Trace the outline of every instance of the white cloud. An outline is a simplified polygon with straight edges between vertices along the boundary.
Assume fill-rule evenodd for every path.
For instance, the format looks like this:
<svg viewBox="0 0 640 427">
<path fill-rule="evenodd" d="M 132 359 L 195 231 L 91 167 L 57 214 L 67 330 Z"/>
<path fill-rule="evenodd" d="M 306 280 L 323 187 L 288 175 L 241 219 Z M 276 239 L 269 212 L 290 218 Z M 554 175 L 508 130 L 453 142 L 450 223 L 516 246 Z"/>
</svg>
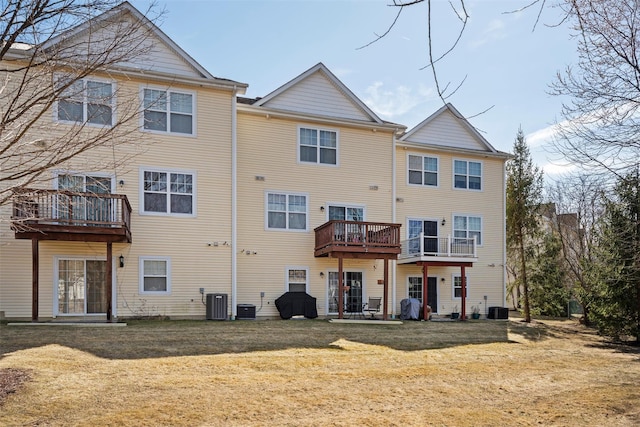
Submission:
<svg viewBox="0 0 640 427">
<path fill-rule="evenodd" d="M 525 139 L 529 147 L 542 147 L 553 141 L 553 139 L 557 134 L 559 130 L 561 125 L 557 124 L 554 124 L 547 127 L 533 132 L 527 135 L 525 135 Z"/>
<path fill-rule="evenodd" d="M 577 166 L 573 164 L 565 163 L 556 163 L 550 162 L 545 164 L 541 167 L 544 173 L 544 177 L 552 177 L 569 173 L 576 170 Z"/>
<path fill-rule="evenodd" d="M 482 31 L 481 35 L 473 40 L 470 44 L 471 48 L 476 48 L 489 42 L 506 38 L 505 25 L 503 20 L 498 19 L 494 19 L 488 23 L 487 27 Z"/>
<path fill-rule="evenodd" d="M 416 89 L 401 85 L 394 88 L 385 88 L 383 82 L 375 82 L 365 90 L 365 96 L 363 100 L 373 111 L 382 116 L 391 119 L 404 115 L 410 112 L 418 105 L 433 98 L 434 90 L 421 85 Z"/>
</svg>

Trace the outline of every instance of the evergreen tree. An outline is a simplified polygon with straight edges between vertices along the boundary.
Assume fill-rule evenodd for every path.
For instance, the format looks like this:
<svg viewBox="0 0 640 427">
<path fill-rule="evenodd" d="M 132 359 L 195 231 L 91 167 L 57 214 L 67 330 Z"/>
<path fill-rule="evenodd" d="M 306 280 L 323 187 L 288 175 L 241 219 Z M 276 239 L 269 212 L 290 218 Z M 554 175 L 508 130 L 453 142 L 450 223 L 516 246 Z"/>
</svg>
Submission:
<svg viewBox="0 0 640 427">
<path fill-rule="evenodd" d="M 538 237 L 540 232 L 539 215 L 543 187 L 542 172 L 533 163 L 530 152 L 525 140 L 523 131 L 519 128 L 514 145 L 514 157 L 507 165 L 507 204 L 506 208 L 507 224 L 507 249 L 513 256 L 509 259 L 514 259 L 516 264 L 512 270 L 517 271 L 522 290 L 522 305 L 526 322 L 531 322 L 531 317 L 527 260 L 533 257 L 538 241 Z"/>
<path fill-rule="evenodd" d="M 530 280 L 530 301 L 532 314 L 535 314 L 558 317 L 567 315 L 567 306 L 569 299 L 569 291 L 565 284 L 565 279 L 566 275 L 562 267 L 561 253 L 562 249 L 561 243 L 558 235 L 552 230 L 545 234 L 534 259 L 532 260 Z"/>
<path fill-rule="evenodd" d="M 608 199 L 602 223 L 597 252 L 597 262 L 593 265 L 591 273 L 597 277 L 597 287 L 592 298 L 591 315 L 600 332 L 617 340 L 627 337 L 635 338 L 636 342 L 640 342 L 640 178 L 637 170 L 619 179 L 612 194 Z"/>
</svg>

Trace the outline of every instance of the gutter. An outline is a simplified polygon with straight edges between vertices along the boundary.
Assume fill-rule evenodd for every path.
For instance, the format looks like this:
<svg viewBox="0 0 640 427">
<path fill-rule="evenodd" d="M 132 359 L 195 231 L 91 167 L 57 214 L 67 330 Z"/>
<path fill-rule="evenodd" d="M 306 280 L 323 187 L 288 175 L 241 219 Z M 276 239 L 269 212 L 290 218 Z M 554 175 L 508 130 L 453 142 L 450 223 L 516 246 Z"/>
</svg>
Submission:
<svg viewBox="0 0 640 427">
<path fill-rule="evenodd" d="M 420 143 L 402 141 L 396 146 L 408 148 L 423 149 L 430 149 L 473 156 L 480 156 L 506 160 L 513 158 L 512 154 L 499 151 L 492 152 L 490 151 L 482 151 L 470 149 L 458 148 L 441 145 Z"/>
<path fill-rule="evenodd" d="M 367 122 L 353 119 L 344 119 L 328 116 L 324 117 L 315 115 L 284 110 L 259 107 L 243 104 L 238 105 L 238 111 L 244 113 L 265 116 L 272 118 L 280 118 L 317 123 L 329 124 L 334 126 L 338 125 L 355 128 L 366 129 L 375 129 L 381 131 L 386 131 L 397 132 L 400 128 L 404 130 L 405 126 L 393 123 L 381 123 Z"/>
</svg>

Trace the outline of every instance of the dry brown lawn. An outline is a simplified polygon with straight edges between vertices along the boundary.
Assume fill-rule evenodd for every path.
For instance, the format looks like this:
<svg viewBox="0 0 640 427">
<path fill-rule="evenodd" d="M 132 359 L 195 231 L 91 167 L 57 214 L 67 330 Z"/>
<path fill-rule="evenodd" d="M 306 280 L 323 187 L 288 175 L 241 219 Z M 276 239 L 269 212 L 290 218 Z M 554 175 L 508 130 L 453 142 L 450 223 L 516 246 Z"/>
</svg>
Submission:
<svg viewBox="0 0 640 427">
<path fill-rule="evenodd" d="M 405 322 L 402 326 L 337 324 L 321 320 L 218 322 L 133 322 L 122 328 L 81 328 L 66 326 L 0 326 L 0 371 L 24 372 L 24 381 L 0 402 L 0 426 L 409 426 L 520 426 L 539 425 L 574 426 L 583 425 L 640 426 L 640 353 L 634 348 L 611 345 L 575 322 L 546 320 L 528 326 L 518 321 Z"/>
</svg>

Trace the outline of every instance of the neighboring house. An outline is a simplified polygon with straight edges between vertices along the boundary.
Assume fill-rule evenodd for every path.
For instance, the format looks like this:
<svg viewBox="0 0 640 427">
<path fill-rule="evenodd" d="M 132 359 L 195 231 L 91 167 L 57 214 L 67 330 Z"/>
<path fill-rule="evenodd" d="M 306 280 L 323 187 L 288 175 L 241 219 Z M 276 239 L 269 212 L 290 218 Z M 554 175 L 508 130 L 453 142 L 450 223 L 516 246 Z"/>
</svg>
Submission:
<svg viewBox="0 0 640 427">
<path fill-rule="evenodd" d="M 495 150 L 449 103 L 407 133 L 404 125 L 383 121 L 320 62 L 261 99 L 242 98 L 247 85 L 213 77 L 154 26 L 156 49 L 148 55 L 145 73 L 112 82 L 141 94 L 140 133 L 152 142 L 120 170 L 79 171 L 72 168 L 53 170 L 47 191 L 31 191 L 3 209 L 2 216 L 29 216 L 29 228 L 13 231 L 3 222 L 0 234 L 0 312 L 10 319 L 89 318 L 148 316 L 158 315 L 179 318 L 206 318 L 205 295 L 224 295 L 228 317 L 236 318 L 241 307 L 254 306 L 258 317 L 278 317 L 275 300 L 286 292 L 305 292 L 315 298 L 319 316 L 341 316 L 354 305 L 361 307 L 371 297 L 383 297 L 382 317 L 398 316 L 403 298 L 426 299 L 437 315 L 449 315 L 457 305 L 465 315 L 474 307 L 505 306 L 505 162 L 510 155 Z M 171 120 L 172 111 L 144 101 L 175 95 L 187 108 Z M 144 20 L 128 3 L 122 4 L 122 13 Z M 166 68 L 154 72 L 154 56 L 162 54 Z M 82 207 L 82 213 L 69 214 L 62 206 Z M 65 126 L 51 114 L 52 126 Z"/>
</svg>

